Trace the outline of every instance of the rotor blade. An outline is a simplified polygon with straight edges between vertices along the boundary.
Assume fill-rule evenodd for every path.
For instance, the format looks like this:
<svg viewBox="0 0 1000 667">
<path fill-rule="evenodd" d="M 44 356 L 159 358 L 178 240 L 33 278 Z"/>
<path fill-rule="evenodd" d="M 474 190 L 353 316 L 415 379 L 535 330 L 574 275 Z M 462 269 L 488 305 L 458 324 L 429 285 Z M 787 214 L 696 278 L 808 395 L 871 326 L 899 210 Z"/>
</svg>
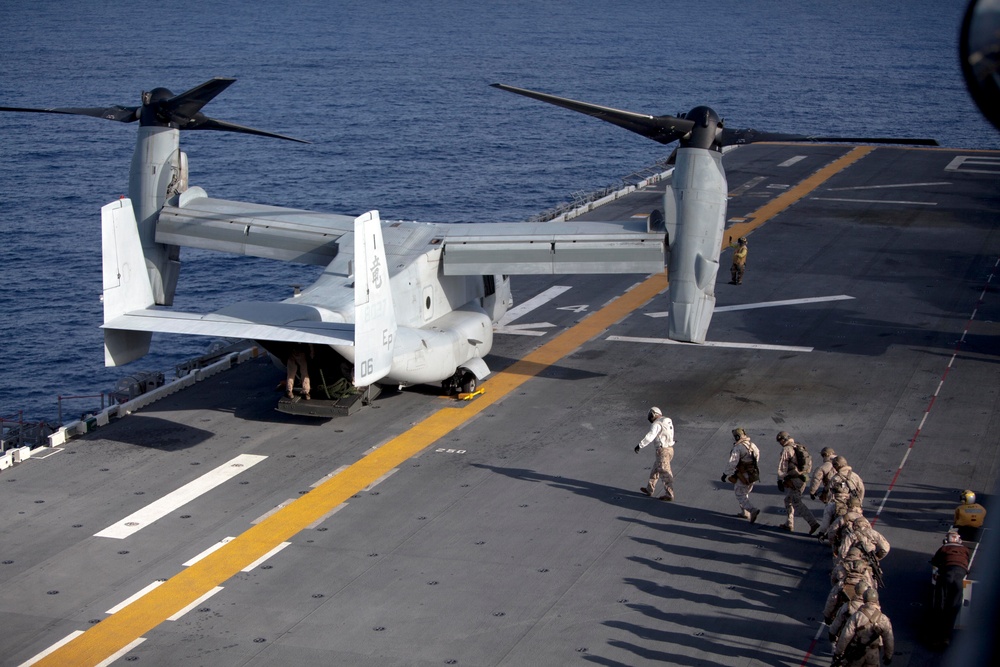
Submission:
<svg viewBox="0 0 1000 667">
<path fill-rule="evenodd" d="M 651 116 L 578 101 L 494 82 L 491 86 L 585 114 L 608 122 L 663 144 L 668 144 L 679 139 L 689 132 L 694 126 L 694 122 L 671 116 Z"/>
<path fill-rule="evenodd" d="M 88 116 L 126 123 L 133 122 L 138 119 L 138 107 L 113 106 L 102 108 L 50 108 L 44 109 L 12 107 L 0 107 L 0 111 L 46 113 Z"/>
<path fill-rule="evenodd" d="M 161 107 L 162 111 L 169 116 L 172 121 L 178 122 L 182 119 L 193 119 L 202 108 L 236 81 L 236 78 L 216 77 L 186 91 L 178 94 L 162 102 Z"/>
<path fill-rule="evenodd" d="M 827 137 L 769 132 L 762 132 L 750 129 L 723 129 L 719 141 L 722 146 L 745 144 L 760 142 L 803 142 L 826 143 L 858 143 L 904 145 L 935 146 L 940 145 L 936 140 L 925 138 L 860 137 Z"/>
<path fill-rule="evenodd" d="M 184 126 L 182 129 L 187 130 L 215 130 L 249 134 L 292 141 L 307 144 L 311 142 L 284 135 L 279 134 L 256 129 L 224 121 L 213 119 L 199 113 L 199 118 Z"/>
</svg>

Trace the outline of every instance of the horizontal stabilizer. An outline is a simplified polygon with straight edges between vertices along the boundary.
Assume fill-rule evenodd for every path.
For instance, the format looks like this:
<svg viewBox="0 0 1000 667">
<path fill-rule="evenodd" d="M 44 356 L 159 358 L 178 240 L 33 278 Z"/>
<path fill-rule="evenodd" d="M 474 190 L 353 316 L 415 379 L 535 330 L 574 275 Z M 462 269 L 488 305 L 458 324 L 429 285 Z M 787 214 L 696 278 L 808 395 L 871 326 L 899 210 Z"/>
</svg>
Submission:
<svg viewBox="0 0 1000 667">
<path fill-rule="evenodd" d="M 184 334 L 231 338 L 338 345 L 354 345 L 354 325 L 350 323 L 322 321 L 323 310 L 312 306 L 286 303 L 260 302 L 242 302 L 209 314 L 201 314 L 152 309 L 134 310 L 105 323 L 105 329 Z"/>
</svg>

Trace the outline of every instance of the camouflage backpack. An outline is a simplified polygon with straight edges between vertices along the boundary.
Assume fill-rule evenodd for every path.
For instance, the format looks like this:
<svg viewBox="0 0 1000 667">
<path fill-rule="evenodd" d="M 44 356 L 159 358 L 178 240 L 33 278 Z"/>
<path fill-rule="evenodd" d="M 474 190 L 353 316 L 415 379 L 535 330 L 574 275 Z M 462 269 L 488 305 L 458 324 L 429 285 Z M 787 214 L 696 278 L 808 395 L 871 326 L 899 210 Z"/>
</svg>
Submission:
<svg viewBox="0 0 1000 667">
<path fill-rule="evenodd" d="M 750 461 L 746 463 L 740 462 L 738 465 L 746 475 L 748 484 L 752 484 L 760 480 L 760 474 L 758 460 L 758 456 L 754 454 L 753 450 L 749 441 L 742 444 L 750 455 Z"/>
<path fill-rule="evenodd" d="M 811 456 L 805 446 L 800 444 L 796 443 L 794 447 L 794 456 L 795 464 L 800 474 L 807 477 L 812 470 L 812 461 Z"/>
</svg>

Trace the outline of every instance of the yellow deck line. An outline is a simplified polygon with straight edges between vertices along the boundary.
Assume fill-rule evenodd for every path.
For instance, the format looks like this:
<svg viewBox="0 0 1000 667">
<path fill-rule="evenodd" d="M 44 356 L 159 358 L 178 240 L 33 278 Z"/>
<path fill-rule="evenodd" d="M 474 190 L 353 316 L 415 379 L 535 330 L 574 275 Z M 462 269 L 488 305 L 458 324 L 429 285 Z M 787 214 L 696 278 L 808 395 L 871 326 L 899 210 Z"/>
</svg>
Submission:
<svg viewBox="0 0 1000 667">
<path fill-rule="evenodd" d="M 483 385 L 487 392 L 462 408 L 444 408 L 431 415 L 226 544 L 218 550 L 171 578 L 155 589 L 102 621 L 36 663 L 36 667 L 92 666 L 122 649 L 318 520 L 387 473 L 505 397 L 522 385 L 646 303 L 667 288 L 666 274 L 654 274 L 619 297 L 492 377 Z M 856 148 L 752 214 L 753 220 L 744 231 L 739 224 L 729 228 L 734 234 L 745 235 L 805 196 L 832 176 L 869 153 L 872 149 Z"/>
<path fill-rule="evenodd" d="M 860 146 L 854 148 L 849 152 L 816 172 L 814 174 L 770 201 L 748 216 L 751 220 L 734 224 L 726 230 L 723 242 L 724 249 L 730 246 L 729 237 L 735 239 L 747 235 L 803 198 L 835 175 L 858 161 L 872 152 L 876 148 L 869 146 Z"/>
</svg>

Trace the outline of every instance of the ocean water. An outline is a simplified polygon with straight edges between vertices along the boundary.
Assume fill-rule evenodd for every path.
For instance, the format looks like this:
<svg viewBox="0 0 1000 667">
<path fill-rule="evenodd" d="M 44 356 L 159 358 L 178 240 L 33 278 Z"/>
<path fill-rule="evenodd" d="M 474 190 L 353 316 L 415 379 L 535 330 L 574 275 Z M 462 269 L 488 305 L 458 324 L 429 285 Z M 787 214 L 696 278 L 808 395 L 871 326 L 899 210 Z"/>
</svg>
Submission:
<svg viewBox="0 0 1000 667">
<path fill-rule="evenodd" d="M 964 89 L 957 60 L 957 41 L 964 0 L 815 1 L 603 2 L 598 0 L 410 1 L 273 0 L 267 3 L 177 0 L 159 5 L 111 0 L 0 0 L 0 105 L 35 107 L 136 105 L 141 92 L 161 85 L 179 93 L 216 75 L 240 79 L 203 110 L 215 118 L 303 138 L 309 145 L 217 132 L 183 133 L 182 148 L 189 154 L 191 181 L 216 197 L 351 214 L 377 208 L 384 219 L 485 222 L 522 220 L 570 199 L 575 192 L 596 190 L 666 157 L 673 149 L 591 119 L 488 87 L 495 80 L 637 112 L 674 114 L 707 103 L 732 126 L 807 134 L 935 137 L 945 146 L 998 149 L 1000 136 L 980 115 Z M 63 401 L 65 420 L 100 405 L 98 395 L 137 370 L 161 370 L 171 379 L 176 364 L 208 350 L 206 339 L 155 335 L 151 355 L 126 367 L 105 369 L 102 344 L 100 207 L 126 192 L 136 126 L 83 117 L 0 113 L 0 417 L 56 421 L 59 396 L 90 396 Z M 319 272 L 313 268 L 186 250 L 175 307 L 208 312 L 235 300 L 287 298 L 294 284 L 308 284 Z"/>
</svg>

